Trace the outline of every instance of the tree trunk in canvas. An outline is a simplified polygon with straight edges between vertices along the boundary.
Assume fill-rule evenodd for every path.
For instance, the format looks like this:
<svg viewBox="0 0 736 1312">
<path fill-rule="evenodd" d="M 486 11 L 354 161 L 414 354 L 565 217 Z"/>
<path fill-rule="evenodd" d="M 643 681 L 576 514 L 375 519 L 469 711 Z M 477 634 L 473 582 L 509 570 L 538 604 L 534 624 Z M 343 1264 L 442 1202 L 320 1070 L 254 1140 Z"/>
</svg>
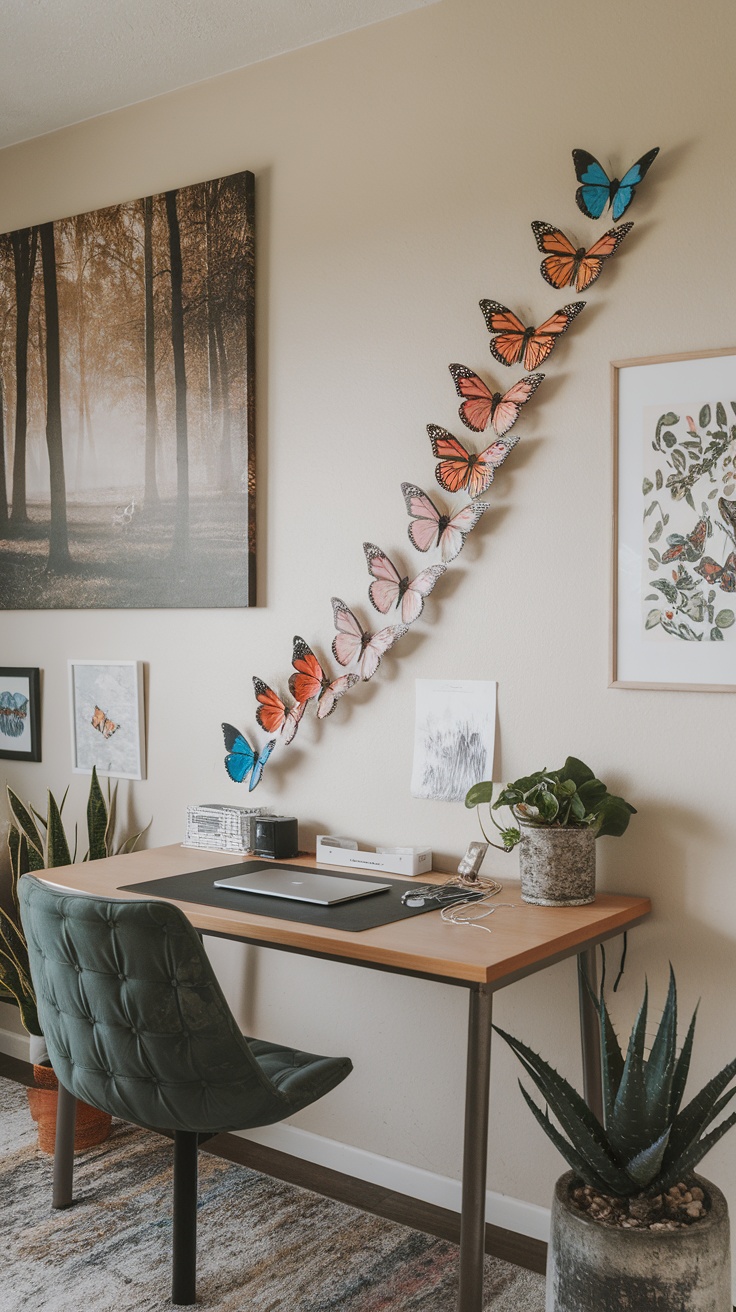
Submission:
<svg viewBox="0 0 736 1312">
<path fill-rule="evenodd" d="M 159 504 L 156 475 L 157 411 L 155 364 L 155 337 L 153 279 L 153 197 L 146 197 L 143 203 L 144 211 L 144 316 L 146 409 L 144 506 L 149 507 Z"/>
<path fill-rule="evenodd" d="M 176 414 L 177 500 L 173 545 L 173 553 L 187 552 L 189 543 L 189 485 L 187 407 L 187 391 L 182 290 L 183 274 L 179 220 L 177 209 L 177 190 L 165 193 L 166 210 L 168 225 L 171 280 L 171 329 L 175 384 Z"/>
<path fill-rule="evenodd" d="M 5 454 L 5 394 L 2 374 L 0 372 L 0 535 L 5 534 L 8 524 L 8 507 Z"/>
<path fill-rule="evenodd" d="M 66 499 L 61 408 L 60 349 L 57 279 L 53 222 L 40 227 L 46 327 L 46 381 L 47 401 L 46 434 L 49 463 L 50 489 L 50 519 L 48 569 L 63 572 L 70 565 L 66 508 Z"/>
<path fill-rule="evenodd" d="M 37 229 L 24 228 L 11 233 L 16 287 L 16 339 L 15 352 L 16 374 L 16 403 L 11 520 L 14 524 L 22 524 L 28 521 L 26 495 L 26 453 L 28 390 L 28 351 L 30 306 L 38 238 Z"/>
</svg>

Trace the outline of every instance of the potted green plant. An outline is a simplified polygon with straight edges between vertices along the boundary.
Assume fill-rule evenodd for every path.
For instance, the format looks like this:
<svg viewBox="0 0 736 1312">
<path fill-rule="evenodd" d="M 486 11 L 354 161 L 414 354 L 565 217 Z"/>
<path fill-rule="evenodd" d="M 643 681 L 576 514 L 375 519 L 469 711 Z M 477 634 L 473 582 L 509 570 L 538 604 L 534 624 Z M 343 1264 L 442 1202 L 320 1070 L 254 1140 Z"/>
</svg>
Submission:
<svg viewBox="0 0 736 1312">
<path fill-rule="evenodd" d="M 464 803 L 469 809 L 488 802 L 490 819 L 501 834 L 504 851 L 510 851 L 519 843 L 521 894 L 525 901 L 543 906 L 588 904 L 595 899 L 595 840 L 603 835 L 620 836 L 625 832 L 635 808 L 623 799 L 610 793 L 605 785 L 586 764 L 569 756 L 561 769 L 551 771 L 544 769 L 507 784 L 493 800 L 494 784 L 489 781 L 478 782 L 468 792 Z M 504 829 L 495 819 L 494 812 L 503 807 L 511 808 L 516 824 Z"/>
<path fill-rule="evenodd" d="M 48 792 L 46 817 L 27 805 L 8 786 L 7 794 L 11 817 L 8 839 L 11 873 L 12 911 L 0 907 L 0 1000 L 18 1005 L 22 1023 L 29 1034 L 36 1087 L 28 1090 L 31 1111 L 39 1126 L 39 1143 L 44 1151 L 53 1152 L 55 1139 L 57 1080 L 48 1062 L 29 966 L 27 945 L 19 912 L 17 885 L 22 874 L 72 864 L 77 858 L 77 835 L 71 847 L 64 826 L 62 815 L 67 793 L 59 806 L 52 793 Z M 116 791 L 108 784 L 107 799 L 103 793 L 94 766 L 86 810 L 88 849 L 82 860 L 96 860 L 113 854 L 133 851 L 142 834 L 134 834 L 115 847 L 114 840 Z M 111 1117 L 97 1109 L 81 1103 L 78 1108 L 75 1148 L 86 1147 L 102 1141 L 109 1133 Z"/>
<path fill-rule="evenodd" d="M 650 1312 L 655 1308 L 675 1312 L 731 1312 L 729 1219 L 725 1197 L 711 1182 L 694 1174 L 694 1168 L 736 1121 L 736 1111 L 711 1128 L 736 1092 L 736 1060 L 731 1061 L 683 1107 L 697 1013 L 693 1015 L 682 1048 L 677 1052 L 677 989 L 672 969 L 666 1003 L 650 1048 L 646 1042 L 648 994 L 646 990 L 624 1057 L 602 993 L 595 1000 L 601 1036 L 604 1123 L 597 1119 L 577 1091 L 544 1060 L 516 1038 L 498 1029 L 547 1103 L 543 1111 L 520 1082 L 521 1093 L 538 1122 L 572 1169 L 556 1183 L 547 1271 L 547 1312 Z"/>
</svg>

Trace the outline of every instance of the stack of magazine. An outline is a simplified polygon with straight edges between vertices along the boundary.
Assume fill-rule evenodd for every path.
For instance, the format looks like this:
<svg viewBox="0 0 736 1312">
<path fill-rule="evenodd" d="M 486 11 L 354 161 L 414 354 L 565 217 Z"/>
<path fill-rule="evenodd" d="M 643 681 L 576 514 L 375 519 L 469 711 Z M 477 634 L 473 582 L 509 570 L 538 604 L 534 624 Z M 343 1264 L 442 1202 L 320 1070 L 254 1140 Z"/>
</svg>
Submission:
<svg viewBox="0 0 736 1312">
<path fill-rule="evenodd" d="M 187 808 L 186 831 L 184 846 L 237 854 L 252 852 L 256 818 L 274 814 L 269 808 L 244 808 L 218 804 L 206 804 Z"/>
</svg>

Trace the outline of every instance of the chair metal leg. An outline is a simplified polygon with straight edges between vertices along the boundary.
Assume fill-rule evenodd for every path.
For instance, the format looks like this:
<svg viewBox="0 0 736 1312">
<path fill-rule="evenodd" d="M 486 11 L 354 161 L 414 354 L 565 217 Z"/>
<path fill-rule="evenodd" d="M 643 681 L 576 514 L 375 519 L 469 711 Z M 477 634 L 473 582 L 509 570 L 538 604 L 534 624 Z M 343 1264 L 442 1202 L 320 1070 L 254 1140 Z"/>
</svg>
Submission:
<svg viewBox="0 0 736 1312">
<path fill-rule="evenodd" d="M 489 1089 L 491 1046 L 492 992 L 485 986 L 476 986 L 470 990 L 467 1061 L 459 1278 L 457 1312 L 481 1312 L 483 1301 L 483 1270 L 485 1239 L 485 1201 L 489 1112 Z"/>
<path fill-rule="evenodd" d="M 580 1025 L 583 1071 L 583 1092 L 586 1103 L 595 1116 L 602 1122 L 603 1118 L 603 1105 L 600 1027 L 596 1010 L 585 983 L 586 977 L 593 992 L 597 992 L 597 959 L 595 947 L 590 947 L 578 955 L 578 978 Z"/>
<path fill-rule="evenodd" d="M 70 1207 L 73 1202 L 74 1143 L 76 1119 L 76 1098 L 59 1082 L 53 1172 L 52 1199 L 52 1208 L 59 1209 Z"/>
<path fill-rule="evenodd" d="M 196 1300 L 196 1250 L 198 1175 L 198 1136 L 196 1132 L 176 1131 L 174 1145 L 172 1299 L 173 1304 L 194 1304 Z"/>
</svg>

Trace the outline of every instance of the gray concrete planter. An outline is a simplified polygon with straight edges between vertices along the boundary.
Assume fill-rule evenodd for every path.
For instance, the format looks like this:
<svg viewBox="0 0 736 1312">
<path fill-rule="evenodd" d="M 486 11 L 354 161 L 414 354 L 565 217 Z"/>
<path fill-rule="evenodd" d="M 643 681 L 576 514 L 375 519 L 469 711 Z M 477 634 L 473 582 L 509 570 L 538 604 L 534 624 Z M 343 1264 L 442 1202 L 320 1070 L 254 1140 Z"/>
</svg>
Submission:
<svg viewBox="0 0 736 1312">
<path fill-rule="evenodd" d="M 671 1312 L 731 1312 L 730 1249 L 728 1208 L 723 1194 L 706 1179 L 695 1177 L 711 1203 L 706 1217 L 685 1229 L 671 1231 L 627 1230 L 604 1226 L 571 1206 L 568 1195 L 575 1175 L 569 1171 L 557 1182 L 552 1212 L 552 1223 L 547 1267 L 546 1312 Z"/>
<path fill-rule="evenodd" d="M 538 826 L 518 821 L 522 837 L 519 846 L 521 889 L 522 899 L 530 903 L 546 906 L 572 906 L 589 904 L 595 900 L 595 836 L 589 828 Z"/>
</svg>

